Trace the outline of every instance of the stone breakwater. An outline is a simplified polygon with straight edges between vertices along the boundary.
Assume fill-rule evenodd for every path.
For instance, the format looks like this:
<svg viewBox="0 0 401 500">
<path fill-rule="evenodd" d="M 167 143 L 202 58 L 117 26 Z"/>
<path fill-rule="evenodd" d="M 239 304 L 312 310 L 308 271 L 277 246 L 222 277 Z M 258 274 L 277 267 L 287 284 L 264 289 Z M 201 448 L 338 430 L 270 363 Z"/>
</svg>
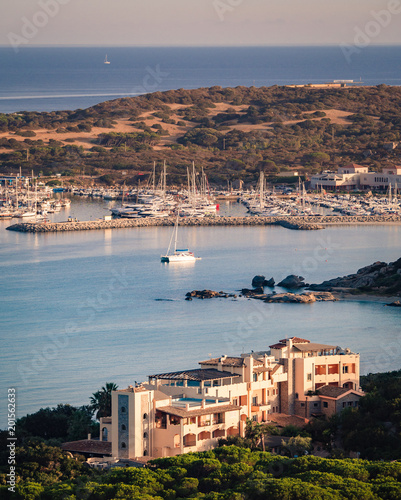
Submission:
<svg viewBox="0 0 401 500">
<path fill-rule="evenodd" d="M 300 230 L 315 230 L 322 229 L 327 225 L 368 224 L 401 223 L 401 216 L 390 214 L 392 215 L 360 216 L 326 216 L 322 217 L 314 216 L 299 217 L 295 216 L 282 217 L 260 217 L 256 216 L 242 217 L 208 217 L 200 218 L 192 217 L 179 219 L 179 226 L 255 226 L 280 225 L 289 229 Z M 84 230 L 128 228 L 135 227 L 173 226 L 175 222 L 175 217 L 160 218 L 123 219 L 69 222 L 45 223 L 24 222 L 7 227 L 8 230 L 33 233 L 50 232 L 82 231 Z"/>
</svg>

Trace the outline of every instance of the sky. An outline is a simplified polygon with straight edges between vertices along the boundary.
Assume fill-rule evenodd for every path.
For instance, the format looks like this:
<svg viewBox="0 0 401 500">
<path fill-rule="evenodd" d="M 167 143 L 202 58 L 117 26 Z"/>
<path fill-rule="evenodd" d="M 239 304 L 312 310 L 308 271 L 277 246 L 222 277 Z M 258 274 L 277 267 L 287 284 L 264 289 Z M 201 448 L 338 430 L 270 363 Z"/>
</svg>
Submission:
<svg viewBox="0 0 401 500">
<path fill-rule="evenodd" d="M 401 45 L 401 0 L 0 0 L 0 45 L 9 45 L 18 41 L 27 45 L 97 45 L 102 47 L 115 45 L 130 46 L 242 46 L 265 45 L 330 45 L 366 43 Z"/>
</svg>

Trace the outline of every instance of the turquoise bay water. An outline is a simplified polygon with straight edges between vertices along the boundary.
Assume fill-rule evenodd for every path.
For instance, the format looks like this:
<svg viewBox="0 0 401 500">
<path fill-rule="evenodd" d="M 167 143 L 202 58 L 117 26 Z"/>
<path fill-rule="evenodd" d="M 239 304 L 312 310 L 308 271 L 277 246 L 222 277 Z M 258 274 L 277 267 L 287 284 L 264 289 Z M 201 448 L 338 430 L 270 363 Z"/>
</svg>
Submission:
<svg viewBox="0 0 401 500">
<path fill-rule="evenodd" d="M 293 335 L 350 348 L 361 353 L 362 373 L 400 368 L 401 333 L 400 310 L 372 302 L 341 302 L 306 305 L 288 304 L 266 304 L 244 298 L 184 301 L 185 293 L 190 290 L 207 288 L 232 292 L 249 285 L 254 274 L 262 274 L 277 281 L 292 273 L 303 275 L 310 283 L 353 272 L 377 260 L 392 261 L 400 257 L 401 226 L 340 227 L 313 232 L 292 231 L 277 227 L 257 228 L 181 228 L 180 238 L 203 259 L 192 265 L 160 264 L 160 254 L 166 249 L 171 233 L 171 228 L 146 228 L 39 235 L 15 233 L 3 230 L 10 223 L 3 221 L 0 228 L 1 324 L 0 384 L 3 401 L 8 387 L 18 388 L 18 416 L 60 403 L 86 404 L 93 392 L 110 380 L 123 387 L 155 373 L 196 367 L 199 360 L 224 354 L 235 355 L 245 351 L 266 349 L 272 342 Z M 93 212 L 94 218 L 104 211 L 104 205 L 80 200 L 71 207 L 71 213 Z M 3 404 L 0 425 L 5 425 L 5 408 Z M 240 211 L 240 207 L 235 205 L 227 210 Z"/>
</svg>

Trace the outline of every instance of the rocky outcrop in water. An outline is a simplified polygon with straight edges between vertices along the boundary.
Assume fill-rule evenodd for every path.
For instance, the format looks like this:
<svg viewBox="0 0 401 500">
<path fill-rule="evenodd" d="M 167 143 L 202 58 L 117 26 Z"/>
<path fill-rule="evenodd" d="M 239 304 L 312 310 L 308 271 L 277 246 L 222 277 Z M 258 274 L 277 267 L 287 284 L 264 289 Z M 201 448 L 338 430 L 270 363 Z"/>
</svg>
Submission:
<svg viewBox="0 0 401 500">
<path fill-rule="evenodd" d="M 386 304 L 386 306 L 395 307 L 401 307 L 401 301 L 398 300 L 388 304 Z"/>
<path fill-rule="evenodd" d="M 319 284 L 314 284 L 309 286 L 309 290 L 316 291 L 347 291 L 353 293 L 370 293 L 376 295 L 401 296 L 401 258 L 396 261 L 388 264 L 384 262 L 376 262 L 360 269 L 356 273 L 345 276 L 332 279 Z"/>
<path fill-rule="evenodd" d="M 207 299 L 209 299 L 218 297 L 223 298 L 234 298 L 238 297 L 234 294 L 230 294 L 222 291 L 219 292 L 211 290 L 206 289 L 201 291 L 197 290 L 194 290 L 186 294 L 186 300 L 192 300 L 192 298 Z"/>
<path fill-rule="evenodd" d="M 337 301 L 336 297 L 330 292 L 319 292 L 315 293 L 309 292 L 299 294 L 288 293 L 268 295 L 264 301 L 268 303 L 313 303 L 319 301 Z"/>
<path fill-rule="evenodd" d="M 265 279 L 265 276 L 261 275 L 256 275 L 252 280 L 252 285 L 254 288 L 263 287 L 274 287 L 276 281 L 272 278 L 268 280 Z"/>
<path fill-rule="evenodd" d="M 279 283 L 278 282 L 278 286 L 289 289 L 297 289 L 302 288 L 307 286 L 304 281 L 304 278 L 300 276 L 293 275 L 289 275 Z"/>
</svg>

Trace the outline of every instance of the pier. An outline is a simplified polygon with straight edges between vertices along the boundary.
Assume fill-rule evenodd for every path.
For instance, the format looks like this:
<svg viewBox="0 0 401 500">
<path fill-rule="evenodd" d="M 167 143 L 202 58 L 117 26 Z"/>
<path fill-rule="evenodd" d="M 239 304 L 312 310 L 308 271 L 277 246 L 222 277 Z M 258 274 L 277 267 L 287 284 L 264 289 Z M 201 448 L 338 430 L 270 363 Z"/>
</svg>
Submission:
<svg viewBox="0 0 401 500">
<path fill-rule="evenodd" d="M 385 215 L 357 216 L 292 216 L 262 217 L 258 216 L 238 217 L 184 217 L 179 219 L 179 226 L 257 226 L 278 225 L 295 230 L 318 230 L 330 225 L 381 224 L 396 224 L 401 223 L 401 216 L 393 214 Z M 80 221 L 69 221 L 52 223 L 26 222 L 10 225 L 7 230 L 29 233 L 39 233 L 111 229 L 140 227 L 173 226 L 175 222 L 176 217 L 158 218 L 148 218 L 127 219 L 123 218 L 110 220 Z"/>
</svg>

